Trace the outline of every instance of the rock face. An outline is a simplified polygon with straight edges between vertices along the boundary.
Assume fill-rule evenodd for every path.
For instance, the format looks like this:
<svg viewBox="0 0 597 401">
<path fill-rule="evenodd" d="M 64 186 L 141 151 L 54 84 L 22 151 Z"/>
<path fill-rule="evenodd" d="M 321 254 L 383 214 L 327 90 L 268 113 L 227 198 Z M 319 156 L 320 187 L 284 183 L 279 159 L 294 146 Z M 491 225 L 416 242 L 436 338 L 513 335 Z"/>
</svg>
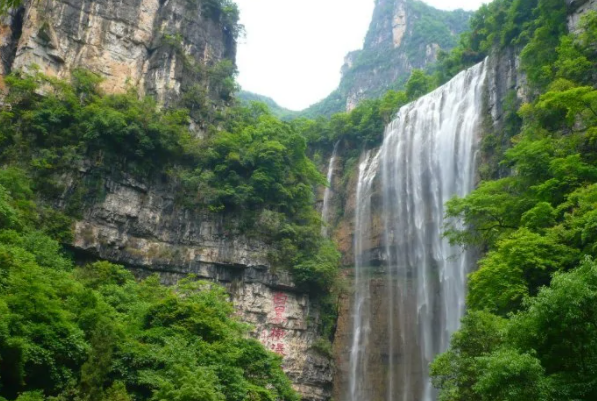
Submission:
<svg viewBox="0 0 597 401">
<path fill-rule="evenodd" d="M 402 87 L 413 69 L 422 68 L 435 61 L 440 50 L 449 50 L 456 45 L 459 34 L 468 28 L 470 13 L 460 10 L 450 12 L 437 10 L 417 0 L 376 0 L 373 16 L 362 50 L 352 52 L 347 55 L 342 70 L 342 79 L 338 89 L 323 101 L 307 109 L 306 114 L 330 114 L 336 112 L 353 110 L 362 100 L 381 96 L 388 90 Z"/>
<path fill-rule="evenodd" d="M 9 10 L 8 14 L 0 17 L 0 90 L 1 92 L 4 88 L 2 77 L 9 73 L 13 64 L 17 46 L 21 34 L 22 26 L 22 22 L 24 10 L 20 9 L 18 10 Z"/>
<path fill-rule="evenodd" d="M 234 61 L 236 50 L 235 39 L 221 12 L 208 9 L 205 1 L 171 0 L 28 0 L 22 8 L 3 20 L 0 35 L 4 44 L 0 49 L 4 66 L 1 73 L 5 74 L 16 69 L 30 70 L 35 64 L 47 75 L 67 78 L 74 69 L 83 67 L 104 77 L 103 89 L 109 93 L 126 91 L 129 87 L 138 88 L 141 93 L 155 96 L 161 104 L 168 104 L 178 99 L 184 90 L 197 83 L 201 79 L 195 72 L 212 66 L 226 59 Z M 202 86 L 208 87 L 209 83 L 203 78 Z"/>
<path fill-rule="evenodd" d="M 577 30 L 580 19 L 582 15 L 591 10 L 597 10 L 597 0 L 566 0 L 569 10 L 568 26 L 571 31 Z"/>
<path fill-rule="evenodd" d="M 330 358 L 317 353 L 314 346 L 318 340 L 319 310 L 307 294 L 298 290 L 287 272 L 273 270 L 268 260 L 273 245 L 241 231 L 236 217 L 192 211 L 179 206 L 174 196 L 176 192 L 168 180 L 140 182 L 123 172 L 98 172 L 84 166 L 77 173 L 62 177 L 66 189 L 61 197 L 54 201 L 57 208 L 68 208 L 73 195 L 84 182 L 100 179 L 93 192 L 93 199 L 83 199 L 82 217 L 76 222 L 73 250 L 80 260 L 104 259 L 127 266 L 141 278 L 157 272 L 164 283 L 172 283 L 191 274 L 203 279 L 219 282 L 228 289 L 239 317 L 253 327 L 252 335 L 274 352 L 283 355 L 284 368 L 304 400 L 321 401 L 331 398 L 333 369 Z M 215 101 L 222 100 L 209 72 L 223 62 L 234 63 L 236 50 L 235 35 L 224 11 L 214 6 L 220 2 L 202 0 L 26 0 L 24 6 L 0 19 L 0 77 L 18 69 L 29 71 L 36 67 L 49 76 L 68 78 L 76 68 L 85 68 L 103 76 L 102 88 L 106 93 L 119 93 L 136 87 L 141 95 L 152 95 L 163 105 L 175 104 L 189 89 L 198 86 Z"/>
<path fill-rule="evenodd" d="M 171 185 L 157 182 L 143 183 L 121 173 L 118 180 L 104 174 L 97 193 L 102 195 L 92 201 L 86 200 L 82 218 L 75 225 L 74 251 L 80 260 L 100 258 L 125 265 L 141 278 L 157 272 L 165 284 L 172 284 L 192 273 L 201 279 L 219 282 L 228 289 L 239 317 L 253 326 L 252 335 L 273 351 L 283 356 L 285 370 L 304 400 L 315 401 L 327 400 L 331 397 L 333 368 L 330 358 L 320 354 L 313 348 L 318 340 L 319 311 L 308 295 L 298 290 L 288 272 L 271 270 L 267 256 L 273 246 L 238 230 L 238 223 L 234 217 L 192 211 L 176 205 Z M 89 178 L 91 171 L 81 171 L 77 177 L 64 177 L 68 189 L 55 206 L 60 208 L 67 207 L 66 197 L 75 191 L 78 184 Z"/>
</svg>

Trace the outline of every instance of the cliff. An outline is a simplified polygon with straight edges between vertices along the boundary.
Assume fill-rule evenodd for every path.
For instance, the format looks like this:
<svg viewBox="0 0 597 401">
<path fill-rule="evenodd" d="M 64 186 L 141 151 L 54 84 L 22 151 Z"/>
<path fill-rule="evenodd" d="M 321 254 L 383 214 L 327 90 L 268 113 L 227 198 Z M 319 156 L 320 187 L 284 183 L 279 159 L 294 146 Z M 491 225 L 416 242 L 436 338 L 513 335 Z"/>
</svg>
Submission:
<svg viewBox="0 0 597 401">
<path fill-rule="evenodd" d="M 521 70 L 520 48 L 508 47 L 500 51 L 494 50 L 487 60 L 487 74 L 484 91 L 483 108 L 484 122 L 481 130 L 478 134 L 481 142 L 478 164 L 491 167 L 491 172 L 483 170 L 478 171 L 478 180 L 508 175 L 509 171 L 505 171 L 492 160 L 498 152 L 511 146 L 508 130 L 509 120 L 521 104 L 530 100 L 530 96 L 526 74 Z M 370 227 L 370 235 L 363 245 L 364 259 L 370 261 L 373 277 L 369 283 L 370 305 L 374 312 L 370 322 L 375 344 L 383 344 L 388 334 L 384 331 L 377 332 L 374 328 L 383 327 L 391 307 L 388 303 L 387 295 L 391 285 L 385 276 L 386 249 L 382 245 L 384 222 L 380 214 L 382 201 L 381 188 L 381 177 L 377 176 L 373 185 Z M 354 249 L 356 194 L 358 171 L 358 163 L 348 160 L 347 154 L 354 155 L 355 149 L 349 149 L 341 142 L 339 154 L 338 174 L 333 181 L 336 206 L 341 213 L 333 223 L 334 229 L 334 237 L 343 254 L 344 275 L 349 283 L 353 281 L 355 258 Z M 352 343 L 354 301 L 352 292 L 347 290 L 341 300 L 338 323 L 334 345 L 337 373 L 334 385 L 334 397 L 342 400 L 348 387 L 350 350 Z M 571 31 L 575 31 L 583 14 L 590 10 L 597 10 L 597 2 L 593 0 L 568 0 L 568 26 Z M 373 349 L 367 357 L 372 366 L 382 365 L 388 361 L 387 349 Z M 371 372 L 371 381 L 382 387 L 384 371 Z M 493 148 L 484 148 L 483 139 L 493 135 L 496 142 L 492 143 Z"/>
<path fill-rule="evenodd" d="M 89 70 L 104 78 L 102 88 L 108 93 L 124 92 L 129 88 L 138 88 L 140 95 L 153 95 L 160 103 L 168 105 L 178 101 L 183 93 L 198 84 L 210 91 L 212 98 L 217 99 L 221 96 L 211 88 L 208 70 L 225 60 L 234 62 L 236 53 L 235 15 L 229 15 L 221 8 L 210 6 L 210 2 L 178 0 L 84 0 L 75 2 L 62 0 L 42 0 L 38 1 L 26 1 L 24 6 L 4 17 L 0 28 L 2 68 L 0 72 L 4 75 L 18 69 L 31 70 L 35 65 L 46 75 L 67 78 L 77 67 Z"/>
<path fill-rule="evenodd" d="M 568 21 L 568 26 L 571 31 L 575 31 L 582 15 L 588 11 L 597 9 L 597 0 L 566 0 L 566 4 L 567 4 L 570 11 Z"/>
<path fill-rule="evenodd" d="M 82 198 L 80 215 L 75 224 L 72 250 L 80 261 L 103 259 L 124 265 L 140 277 L 158 272 L 163 282 L 171 284 L 190 274 L 220 283 L 228 289 L 239 317 L 253 327 L 252 335 L 273 351 L 283 356 L 285 370 L 303 399 L 316 401 L 330 399 L 333 368 L 330 359 L 314 349 L 319 337 L 319 309 L 308 294 L 297 289 L 288 272 L 273 270 L 267 257 L 274 245 L 240 230 L 240 217 L 186 209 L 176 202 L 176 184 L 163 177 L 142 178 L 124 171 L 97 170 L 90 162 L 84 162 L 74 170 L 59 177 L 64 192 L 46 200 L 59 210 L 69 208 L 83 182 L 96 180 L 94 193 Z M 0 78 L 16 70 L 32 71 L 36 69 L 49 76 L 67 79 L 79 67 L 102 76 L 101 89 L 106 93 L 121 93 L 135 88 L 141 96 L 152 96 L 163 106 L 177 105 L 191 95 L 202 94 L 204 102 L 215 108 L 226 104 L 231 97 L 225 82 L 234 72 L 238 15 L 222 1 L 156 0 L 43 0 L 27 2 L 17 10 L 13 10 L 0 20 Z"/>
<path fill-rule="evenodd" d="M 325 99 L 302 112 L 308 116 L 327 115 L 346 110 L 350 111 L 362 100 L 382 96 L 387 90 L 402 88 L 413 69 L 421 69 L 436 61 L 440 50 L 448 51 L 456 45 L 459 35 L 468 28 L 468 23 L 471 13 L 460 10 L 450 12 L 437 10 L 418 0 L 376 0 L 371 23 L 362 49 L 349 53 L 342 68 L 342 78 L 337 90 Z"/>
<path fill-rule="evenodd" d="M 75 225 L 75 237 L 73 248 L 79 259 L 102 259 L 125 265 L 141 278 L 157 272 L 165 284 L 172 284 L 192 273 L 199 278 L 218 282 L 228 289 L 239 317 L 253 326 L 252 335 L 273 351 L 283 356 L 285 370 L 304 400 L 325 400 L 330 398 L 333 369 L 330 359 L 315 350 L 314 346 L 319 338 L 319 310 L 308 294 L 298 291 L 288 271 L 272 271 L 267 257 L 273 245 L 246 234 L 238 226 L 240 221 L 235 217 L 188 210 L 177 205 L 174 198 L 174 188 L 168 183 L 138 181 L 130 175 L 114 174 L 120 178 L 102 177 L 100 186 L 103 196 L 90 202 L 83 209 L 83 216 Z M 54 205 L 59 208 L 68 207 L 67 196 L 75 191 L 77 184 L 92 176 L 92 170 L 85 170 L 75 177 L 64 177 L 68 185 L 63 196 Z"/>
</svg>

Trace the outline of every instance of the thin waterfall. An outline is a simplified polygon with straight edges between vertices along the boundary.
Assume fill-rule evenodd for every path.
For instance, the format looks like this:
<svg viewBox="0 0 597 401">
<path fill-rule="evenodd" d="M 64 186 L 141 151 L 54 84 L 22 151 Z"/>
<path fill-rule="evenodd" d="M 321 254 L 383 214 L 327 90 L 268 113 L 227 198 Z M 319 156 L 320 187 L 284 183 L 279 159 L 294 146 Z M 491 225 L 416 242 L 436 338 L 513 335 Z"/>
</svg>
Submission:
<svg viewBox="0 0 597 401">
<path fill-rule="evenodd" d="M 323 237 L 328 237 L 328 226 L 330 219 L 329 212 L 330 214 L 330 206 L 333 192 L 332 185 L 334 175 L 335 163 L 337 157 L 337 153 L 339 141 L 334 144 L 334 146 L 332 155 L 330 159 L 328 169 L 327 176 L 327 180 L 328 186 L 325 190 L 324 195 L 321 219 L 322 217 L 322 226 L 321 233 Z"/>
<path fill-rule="evenodd" d="M 445 203 L 455 195 L 466 196 L 475 187 L 476 157 L 482 120 L 482 107 L 486 73 L 486 61 L 461 73 L 445 85 L 401 109 L 393 122 L 387 127 L 383 145 L 375 157 L 368 156 L 360 165 L 357 194 L 355 237 L 355 304 L 352 348 L 350 358 L 350 401 L 431 401 L 437 398 L 429 377 L 429 365 L 437 354 L 448 348 L 451 335 L 457 330 L 465 309 L 466 277 L 474 262 L 474 255 L 450 244 L 442 235 Z M 371 186 L 380 186 L 382 238 L 377 245 L 381 254 L 379 273 L 383 273 L 383 295 L 377 294 L 378 306 L 374 311 L 370 284 L 366 284 L 371 252 L 367 247 L 373 234 L 370 229 Z M 372 352 L 370 333 L 385 332 L 376 338 L 381 351 Z M 378 175 L 378 184 L 371 184 Z M 371 366 L 382 363 L 382 368 Z"/>
<path fill-rule="evenodd" d="M 371 331 L 370 318 L 371 308 L 370 301 L 369 280 L 371 276 L 370 265 L 370 258 L 367 251 L 368 245 L 368 237 L 361 235 L 355 235 L 354 251 L 355 255 L 355 271 L 354 282 L 355 288 L 353 312 L 353 331 L 350 359 L 350 387 L 349 392 L 351 401 L 366 400 L 367 388 L 366 383 L 361 379 L 366 368 L 368 354 L 370 331 Z M 374 155 L 369 151 L 362 156 L 359 168 L 359 174 L 357 186 L 357 207 L 355 213 L 355 232 L 370 232 L 371 216 L 371 202 L 373 183 L 379 167 L 380 153 Z"/>
</svg>

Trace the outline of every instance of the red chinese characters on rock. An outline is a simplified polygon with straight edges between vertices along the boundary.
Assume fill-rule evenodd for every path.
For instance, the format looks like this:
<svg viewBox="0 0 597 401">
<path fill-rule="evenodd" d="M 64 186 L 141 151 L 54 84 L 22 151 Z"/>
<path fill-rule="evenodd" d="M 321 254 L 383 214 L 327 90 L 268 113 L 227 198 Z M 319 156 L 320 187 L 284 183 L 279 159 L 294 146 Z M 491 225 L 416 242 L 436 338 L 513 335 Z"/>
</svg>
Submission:
<svg viewBox="0 0 597 401">
<path fill-rule="evenodd" d="M 265 329 L 262 333 L 260 339 L 263 344 L 272 351 L 280 355 L 285 356 L 285 345 L 282 341 L 287 336 L 287 332 L 284 328 L 274 327 L 269 330 Z"/>
<path fill-rule="evenodd" d="M 276 324 L 278 324 L 286 322 L 286 304 L 288 297 L 287 295 L 283 293 L 278 292 L 274 294 L 274 305 L 275 317 L 273 321 Z"/>
<path fill-rule="evenodd" d="M 274 345 L 272 345 L 272 351 L 280 355 L 285 356 L 285 345 L 282 343 L 278 343 Z"/>
<path fill-rule="evenodd" d="M 263 330 L 260 338 L 262 343 L 272 351 L 280 355 L 285 356 L 286 354 L 286 346 L 283 341 L 288 333 L 283 327 L 273 327 L 272 328 Z M 287 322 L 286 311 L 286 305 L 288 297 L 285 293 L 278 292 L 274 294 L 274 299 L 273 299 L 275 315 L 272 321 L 273 324 L 279 325 Z"/>
<path fill-rule="evenodd" d="M 284 329 L 276 327 L 275 327 L 271 329 L 269 336 L 269 338 L 275 341 L 279 341 L 283 339 L 286 335 L 286 331 Z"/>
</svg>

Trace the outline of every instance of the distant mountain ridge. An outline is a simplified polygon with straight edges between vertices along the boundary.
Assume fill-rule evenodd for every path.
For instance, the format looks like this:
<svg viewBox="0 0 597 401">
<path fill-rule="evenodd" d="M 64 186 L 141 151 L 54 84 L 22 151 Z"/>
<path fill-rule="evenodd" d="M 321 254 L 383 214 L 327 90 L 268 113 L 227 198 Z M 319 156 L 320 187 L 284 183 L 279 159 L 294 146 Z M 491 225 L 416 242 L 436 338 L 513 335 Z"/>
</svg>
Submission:
<svg viewBox="0 0 597 401">
<path fill-rule="evenodd" d="M 450 11 L 438 10 L 418 0 L 376 0 L 372 21 L 365 39 L 363 49 L 351 52 L 346 56 L 339 87 L 326 98 L 301 112 L 301 116 L 314 117 L 321 115 L 328 116 L 338 112 L 349 111 L 358 105 L 362 100 L 379 97 L 391 89 L 402 89 L 413 69 L 422 69 L 436 61 L 440 51 L 448 51 L 457 45 L 460 34 L 469 28 L 469 19 L 473 13 L 462 10 Z"/>
<path fill-rule="evenodd" d="M 281 106 L 273 99 L 269 97 L 251 92 L 242 90 L 236 94 L 237 99 L 238 99 L 243 103 L 256 102 L 260 102 L 266 104 L 269 108 L 273 115 L 283 120 L 291 119 L 298 116 L 301 112 L 287 109 Z"/>
</svg>

